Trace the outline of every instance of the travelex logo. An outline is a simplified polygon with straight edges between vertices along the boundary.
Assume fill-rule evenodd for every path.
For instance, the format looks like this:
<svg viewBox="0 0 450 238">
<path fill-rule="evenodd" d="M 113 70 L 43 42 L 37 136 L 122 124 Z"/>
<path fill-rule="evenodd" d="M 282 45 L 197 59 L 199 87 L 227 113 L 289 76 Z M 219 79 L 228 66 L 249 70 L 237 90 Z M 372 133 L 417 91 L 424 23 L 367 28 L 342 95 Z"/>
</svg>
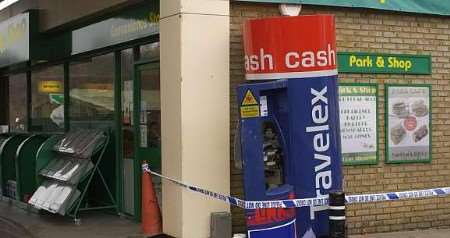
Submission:
<svg viewBox="0 0 450 238">
<path fill-rule="evenodd" d="M 314 134 L 312 143 L 314 150 L 313 160 L 315 161 L 315 168 L 314 166 L 316 197 L 319 198 L 325 198 L 329 197 L 326 193 L 322 193 L 332 188 L 333 183 L 332 179 L 331 164 L 331 159 L 329 154 L 330 144 L 330 126 L 328 122 L 329 114 L 328 107 L 327 86 L 325 86 L 319 90 L 312 88 L 310 90 L 312 97 L 311 104 L 312 108 L 311 113 L 311 117 L 314 124 L 305 128 L 305 132 Z M 311 206 L 310 218 L 315 220 L 315 212 L 327 210 L 327 206 Z"/>
<path fill-rule="evenodd" d="M 334 16 L 330 15 L 314 15 L 316 16 L 285 17 L 251 20 L 245 22 L 243 27 L 244 39 L 244 59 L 246 75 L 246 80 L 266 80 L 288 78 L 298 78 L 328 76 L 337 75 L 337 61 L 335 37 Z M 315 36 L 321 36 L 320 40 Z"/>
</svg>

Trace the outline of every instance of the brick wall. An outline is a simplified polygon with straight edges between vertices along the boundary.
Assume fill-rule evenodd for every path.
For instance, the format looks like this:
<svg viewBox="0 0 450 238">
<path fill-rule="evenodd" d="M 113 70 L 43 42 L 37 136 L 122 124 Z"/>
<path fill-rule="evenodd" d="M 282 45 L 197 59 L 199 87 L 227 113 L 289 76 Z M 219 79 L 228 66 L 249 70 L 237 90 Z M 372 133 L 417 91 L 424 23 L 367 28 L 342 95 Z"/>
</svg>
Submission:
<svg viewBox="0 0 450 238">
<path fill-rule="evenodd" d="M 432 75 L 419 76 L 407 75 L 340 74 L 339 78 L 340 82 L 379 83 L 379 138 L 380 160 L 378 165 L 352 166 L 344 167 L 344 186 L 347 194 L 368 193 L 450 186 L 450 89 L 449 84 L 450 62 L 450 18 L 426 15 L 399 13 L 358 9 L 304 6 L 301 14 L 330 13 L 336 15 L 337 40 L 338 51 L 353 51 L 391 53 L 423 54 L 432 55 L 433 69 Z M 424 83 L 432 85 L 432 162 L 428 164 L 417 163 L 413 164 L 384 164 L 385 144 L 384 121 L 384 83 L 397 84 L 419 84 Z M 350 205 L 347 212 L 349 233 L 354 234 L 445 227 L 450 227 L 450 197 Z M 244 20 L 279 15 L 278 6 L 273 4 L 237 3 L 233 2 L 231 6 L 230 66 L 231 84 L 231 132 L 233 136 L 238 114 L 235 89 L 237 85 L 244 82 L 242 38 L 241 26 Z M 243 197 L 242 178 L 241 171 L 231 168 L 231 191 L 234 196 Z M 242 209 L 232 208 L 233 216 L 233 232 L 245 231 L 245 222 Z"/>
</svg>

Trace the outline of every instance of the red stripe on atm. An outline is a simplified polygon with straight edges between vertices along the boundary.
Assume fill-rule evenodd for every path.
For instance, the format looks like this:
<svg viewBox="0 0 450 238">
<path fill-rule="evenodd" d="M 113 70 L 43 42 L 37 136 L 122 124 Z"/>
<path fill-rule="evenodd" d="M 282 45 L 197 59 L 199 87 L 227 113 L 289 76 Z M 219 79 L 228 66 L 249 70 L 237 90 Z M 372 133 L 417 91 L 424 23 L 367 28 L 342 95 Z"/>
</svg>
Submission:
<svg viewBox="0 0 450 238">
<path fill-rule="evenodd" d="M 331 70 L 312 71 L 306 72 L 297 72 L 275 73 L 270 73 L 250 74 L 246 74 L 246 79 L 249 80 L 267 80 L 280 79 L 301 78 L 319 77 L 334 76 L 338 74 L 338 71 L 335 69 Z"/>
</svg>

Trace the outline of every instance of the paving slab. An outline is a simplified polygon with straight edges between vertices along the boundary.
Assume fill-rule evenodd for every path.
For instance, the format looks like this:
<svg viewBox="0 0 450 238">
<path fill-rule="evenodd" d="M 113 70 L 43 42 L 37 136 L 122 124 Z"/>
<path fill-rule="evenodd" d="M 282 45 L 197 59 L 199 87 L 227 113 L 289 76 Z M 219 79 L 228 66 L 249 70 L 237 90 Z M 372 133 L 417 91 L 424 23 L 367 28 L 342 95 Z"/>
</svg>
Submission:
<svg viewBox="0 0 450 238">
<path fill-rule="evenodd" d="M 34 238 L 112 238 L 144 238 L 140 230 L 140 224 L 129 219 L 102 212 L 86 212 L 81 214 L 81 224 L 77 226 L 71 218 L 46 213 L 42 214 L 25 210 L 9 202 L 0 201 L 0 233 L 2 228 L 11 230 L 12 225 L 18 225 L 13 228 L 17 228 L 16 234 L 29 234 Z M 18 237 L 25 238 L 25 236 L 17 236 Z M 6 238 L 14 237 L 16 236 L 5 237 Z M 3 238 L 4 236 L 0 235 Z"/>
<path fill-rule="evenodd" d="M 428 229 L 426 230 L 405 231 L 403 232 L 381 233 L 371 234 L 359 235 L 354 235 L 349 237 L 352 238 L 450 238 L 450 229 Z"/>
<path fill-rule="evenodd" d="M 0 201 L 0 237 L 5 238 L 96 238 L 144 238 L 141 232 L 140 224 L 129 219 L 101 212 L 86 212 L 81 214 L 81 225 L 76 225 L 71 218 L 46 213 L 40 214 L 34 212 L 28 211 L 6 201 Z M 450 238 L 450 229 L 430 229 L 426 230 L 420 230 L 400 232 L 357 235 L 352 235 L 348 238 Z M 10 234 L 4 232 L 6 231 L 10 232 Z"/>
</svg>

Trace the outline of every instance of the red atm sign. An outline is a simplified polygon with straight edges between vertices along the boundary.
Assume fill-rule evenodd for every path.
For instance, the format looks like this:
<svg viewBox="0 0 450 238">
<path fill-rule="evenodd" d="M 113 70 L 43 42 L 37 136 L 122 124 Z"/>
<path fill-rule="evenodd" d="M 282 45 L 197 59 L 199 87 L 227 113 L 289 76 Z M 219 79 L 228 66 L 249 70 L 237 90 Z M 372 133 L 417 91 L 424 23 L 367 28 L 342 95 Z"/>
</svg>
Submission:
<svg viewBox="0 0 450 238">
<path fill-rule="evenodd" d="M 253 20 L 246 21 L 243 28 L 244 36 L 245 66 L 247 80 L 260 80 L 290 78 L 298 78 L 328 76 L 337 74 L 336 66 L 337 60 L 335 38 L 334 17 L 331 15 L 316 15 L 314 16 L 288 17 L 281 17 Z"/>
</svg>

